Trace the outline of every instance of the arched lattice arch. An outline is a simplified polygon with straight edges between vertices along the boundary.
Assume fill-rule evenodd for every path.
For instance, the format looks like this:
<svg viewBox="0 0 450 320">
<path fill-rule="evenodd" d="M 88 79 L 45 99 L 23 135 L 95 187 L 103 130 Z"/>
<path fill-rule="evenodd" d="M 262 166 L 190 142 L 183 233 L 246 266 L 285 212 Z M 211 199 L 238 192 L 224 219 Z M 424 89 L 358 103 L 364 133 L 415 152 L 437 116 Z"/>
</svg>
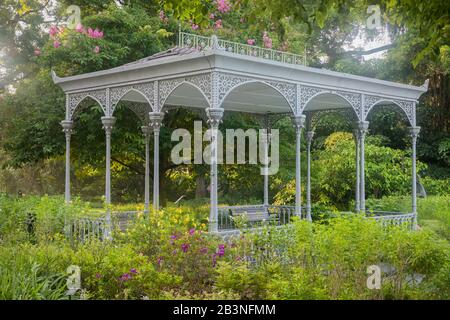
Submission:
<svg viewBox="0 0 450 320">
<path fill-rule="evenodd" d="M 363 120 L 366 120 L 370 112 L 377 106 L 384 106 L 388 105 L 390 106 L 394 106 L 397 110 L 400 109 L 402 114 L 405 115 L 408 121 L 411 126 L 415 126 L 415 103 L 411 101 L 397 100 L 393 99 L 389 99 L 378 97 L 371 96 L 365 97 L 364 106 L 364 115 Z"/>
<path fill-rule="evenodd" d="M 302 106 L 302 112 L 309 111 L 308 108 L 313 100 L 323 96 L 335 97 L 350 108 L 347 109 L 351 110 L 357 121 L 360 117 L 361 96 L 360 94 L 342 91 L 328 90 L 316 88 L 311 88 L 314 90 L 309 90 L 309 94 L 304 93 L 304 86 L 301 90 Z M 337 108 L 330 107 L 328 109 L 332 110 Z"/>
<path fill-rule="evenodd" d="M 107 115 L 107 96 L 106 91 L 102 90 L 98 90 L 96 91 L 92 91 L 70 94 L 67 95 L 66 104 L 66 120 L 73 120 L 74 116 L 78 113 L 84 108 L 88 106 L 85 102 L 90 99 L 96 102 L 100 106 L 102 110 L 104 115 Z"/>
<path fill-rule="evenodd" d="M 270 89 L 275 91 L 280 97 L 282 97 L 288 107 L 289 107 L 293 114 L 296 114 L 295 101 L 296 96 L 295 93 L 296 89 L 294 84 L 286 84 L 274 81 L 268 81 L 251 79 L 243 78 L 237 78 L 226 86 L 221 83 L 221 87 L 228 90 L 223 90 L 219 95 L 218 107 L 223 107 L 223 104 L 228 96 L 233 93 L 237 89 L 243 87 L 250 84 L 260 84 Z"/>
<path fill-rule="evenodd" d="M 209 88 L 203 86 L 203 88 L 196 83 L 186 78 L 182 78 L 178 79 L 174 79 L 161 81 L 159 83 L 159 98 L 158 102 L 159 106 L 158 111 L 161 112 L 163 111 L 167 101 L 178 90 L 182 88 L 188 88 L 196 90 L 199 93 L 206 103 L 207 107 L 211 107 L 210 100 L 210 96 L 211 97 L 210 93 Z"/>
</svg>

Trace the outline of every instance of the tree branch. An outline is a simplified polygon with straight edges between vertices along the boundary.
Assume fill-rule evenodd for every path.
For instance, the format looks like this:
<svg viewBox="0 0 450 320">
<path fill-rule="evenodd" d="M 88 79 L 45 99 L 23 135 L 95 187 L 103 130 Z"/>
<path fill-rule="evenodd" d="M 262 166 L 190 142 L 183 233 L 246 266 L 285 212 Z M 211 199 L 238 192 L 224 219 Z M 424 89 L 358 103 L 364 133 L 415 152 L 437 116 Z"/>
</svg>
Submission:
<svg viewBox="0 0 450 320">
<path fill-rule="evenodd" d="M 112 157 L 111 156 L 111 160 L 116 162 L 126 167 L 136 173 L 141 174 L 139 175 L 144 175 L 144 172 L 134 167 L 127 164 L 116 158 Z"/>
<path fill-rule="evenodd" d="M 388 44 L 379 47 L 363 51 L 364 50 L 359 50 L 347 51 L 337 54 L 340 55 L 358 55 L 356 56 L 369 55 L 378 52 L 386 50 L 391 48 L 395 46 L 392 44 Z"/>
</svg>

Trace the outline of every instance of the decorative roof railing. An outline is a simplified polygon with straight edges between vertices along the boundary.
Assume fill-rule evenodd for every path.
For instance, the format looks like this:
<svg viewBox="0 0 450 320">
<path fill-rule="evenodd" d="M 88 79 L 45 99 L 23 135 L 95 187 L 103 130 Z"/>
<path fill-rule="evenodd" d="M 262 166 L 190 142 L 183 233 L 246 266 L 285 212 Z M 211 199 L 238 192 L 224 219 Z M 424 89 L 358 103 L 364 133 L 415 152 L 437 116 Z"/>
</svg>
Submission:
<svg viewBox="0 0 450 320">
<path fill-rule="evenodd" d="M 214 45 L 214 41 L 217 41 L 216 46 L 217 49 L 232 53 L 260 58 L 285 63 L 299 65 L 306 65 L 306 54 L 301 55 L 265 48 L 255 46 L 221 39 L 219 39 L 215 36 L 209 37 L 192 34 L 183 32 L 179 32 L 178 43 L 179 47 L 187 47 L 194 48 L 200 51 L 211 49 Z"/>
</svg>

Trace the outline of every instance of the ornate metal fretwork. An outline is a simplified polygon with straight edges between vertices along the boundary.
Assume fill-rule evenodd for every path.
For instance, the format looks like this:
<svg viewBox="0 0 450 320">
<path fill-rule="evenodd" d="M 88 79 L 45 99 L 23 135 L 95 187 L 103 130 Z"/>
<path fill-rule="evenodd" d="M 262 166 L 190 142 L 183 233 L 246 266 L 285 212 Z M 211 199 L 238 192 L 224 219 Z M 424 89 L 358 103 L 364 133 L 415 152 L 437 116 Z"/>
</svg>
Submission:
<svg viewBox="0 0 450 320">
<path fill-rule="evenodd" d="M 351 106 L 359 119 L 361 118 L 361 113 L 362 95 L 358 93 L 356 93 L 344 91 L 338 90 L 340 91 L 333 91 L 335 90 L 331 91 L 332 94 L 336 94 L 340 96 L 346 100 Z"/>
<path fill-rule="evenodd" d="M 179 47 L 186 47 L 193 48 L 199 51 L 209 50 L 214 47 L 214 49 L 228 52 L 236 54 L 260 58 L 285 63 L 299 65 L 306 65 L 306 54 L 300 55 L 266 48 L 224 40 L 216 38 L 217 44 L 215 45 L 213 37 L 207 37 L 181 32 L 179 34 Z"/>
<path fill-rule="evenodd" d="M 113 114 L 116 107 L 118 103 L 128 92 L 135 91 L 142 95 L 147 101 L 151 106 L 152 109 L 153 107 L 154 89 L 154 85 L 153 81 L 148 83 L 142 83 L 119 87 L 115 87 L 110 89 L 110 95 L 111 115 Z"/>
<path fill-rule="evenodd" d="M 354 122 L 358 120 L 356 117 L 354 112 L 350 109 L 346 108 L 347 109 L 332 109 L 313 111 L 308 111 L 304 112 L 307 118 L 307 122 L 306 126 L 307 130 L 315 130 L 318 124 L 323 117 L 324 116 L 331 114 L 341 114 L 343 119 L 347 121 L 349 126 L 351 126 Z"/>
<path fill-rule="evenodd" d="M 327 90 L 320 88 L 299 85 L 298 90 L 298 99 L 297 114 L 300 114 L 305 108 L 308 102 L 315 96 L 321 93 L 331 92 Z"/>
<path fill-rule="evenodd" d="M 165 102 L 170 95 L 176 88 L 184 83 L 190 84 L 197 88 L 202 92 L 206 99 L 209 105 L 211 104 L 212 96 L 212 77 L 211 73 L 206 73 L 208 74 L 203 74 L 186 77 L 159 81 L 159 111 L 163 108 Z"/>
<path fill-rule="evenodd" d="M 363 115 L 362 119 L 365 120 L 372 108 L 378 105 L 385 105 L 392 104 L 396 105 L 403 110 L 407 117 L 411 125 L 415 125 L 415 103 L 412 101 L 403 100 L 395 99 L 389 99 L 378 96 L 370 95 L 364 95 L 364 102 L 362 107 Z"/>
<path fill-rule="evenodd" d="M 109 114 L 107 108 L 108 104 L 108 100 L 107 89 L 98 90 L 88 91 L 77 93 L 68 94 L 68 103 L 67 108 L 68 108 L 66 116 L 67 120 L 72 120 L 77 111 L 78 112 L 81 110 L 78 107 L 82 101 L 89 97 L 96 101 L 101 107 L 105 115 Z"/>
<path fill-rule="evenodd" d="M 296 85 L 291 83 L 278 81 L 270 81 L 262 80 L 255 78 L 246 77 L 227 73 L 220 73 L 215 74 L 213 78 L 213 87 L 216 91 L 215 93 L 217 96 L 216 102 L 218 107 L 222 104 L 229 93 L 238 87 L 247 83 L 260 83 L 265 84 L 271 87 L 283 96 L 292 110 L 295 110 L 296 100 L 297 94 L 296 89 Z"/>
<path fill-rule="evenodd" d="M 131 110 L 139 119 L 143 124 L 148 124 L 149 120 L 149 112 L 153 112 L 151 107 L 148 103 L 144 103 L 127 101 L 123 101 L 118 105 L 121 107 L 125 107 Z"/>
</svg>

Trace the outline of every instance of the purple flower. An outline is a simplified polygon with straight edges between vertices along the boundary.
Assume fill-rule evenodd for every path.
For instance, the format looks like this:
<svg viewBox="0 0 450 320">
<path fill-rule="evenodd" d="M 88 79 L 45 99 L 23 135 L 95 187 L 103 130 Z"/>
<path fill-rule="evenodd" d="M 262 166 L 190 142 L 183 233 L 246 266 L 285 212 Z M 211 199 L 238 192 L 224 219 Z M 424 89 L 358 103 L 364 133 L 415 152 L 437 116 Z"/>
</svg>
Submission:
<svg viewBox="0 0 450 320">
<path fill-rule="evenodd" d="M 158 257 L 157 262 L 158 266 L 161 266 L 163 259 L 162 257 Z"/>
<path fill-rule="evenodd" d="M 183 243 L 181 246 L 182 251 L 185 253 L 187 252 L 190 246 L 189 244 Z"/>
<path fill-rule="evenodd" d="M 202 247 L 199 251 L 201 252 L 199 253 L 206 254 L 208 252 L 208 248 L 206 247 Z"/>
<path fill-rule="evenodd" d="M 133 267 L 130 271 L 130 273 L 135 274 L 137 274 L 138 273 L 136 269 L 134 268 Z"/>
<path fill-rule="evenodd" d="M 224 256 L 225 252 L 225 245 L 221 244 L 220 246 L 219 244 L 217 255 L 220 257 Z"/>
<path fill-rule="evenodd" d="M 173 244 L 174 244 L 174 242 L 177 238 L 177 236 L 175 235 L 171 235 L 170 239 L 170 243 Z"/>
<path fill-rule="evenodd" d="M 96 273 L 95 277 L 98 279 L 100 279 L 102 277 L 100 273 Z"/>
<path fill-rule="evenodd" d="M 191 235 L 194 235 L 196 231 L 195 228 L 191 228 L 189 231 L 190 236 Z"/>
<path fill-rule="evenodd" d="M 131 279 L 131 275 L 127 273 L 123 274 L 119 277 L 119 280 L 123 282 L 127 281 Z"/>
</svg>

